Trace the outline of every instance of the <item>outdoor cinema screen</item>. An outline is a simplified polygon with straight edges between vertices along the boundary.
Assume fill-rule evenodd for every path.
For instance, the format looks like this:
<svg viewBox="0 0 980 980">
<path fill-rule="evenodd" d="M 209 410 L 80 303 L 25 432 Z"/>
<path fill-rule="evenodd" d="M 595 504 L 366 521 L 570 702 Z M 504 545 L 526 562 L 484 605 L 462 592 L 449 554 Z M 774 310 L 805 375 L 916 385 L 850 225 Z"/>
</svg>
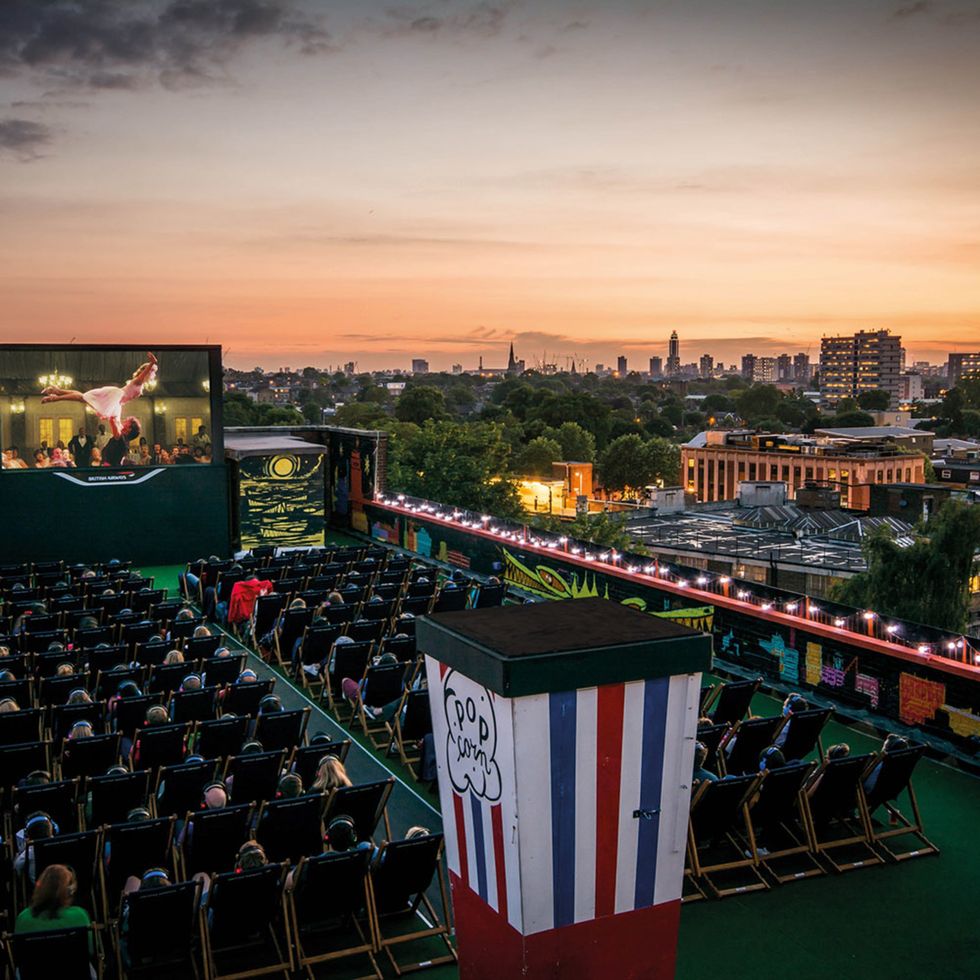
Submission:
<svg viewBox="0 0 980 980">
<path fill-rule="evenodd" d="M 219 349 L 61 347 L 0 346 L 0 446 L 4 473 L 41 469 L 64 470 L 174 465 L 200 465 L 212 462 L 211 368 Z"/>
</svg>

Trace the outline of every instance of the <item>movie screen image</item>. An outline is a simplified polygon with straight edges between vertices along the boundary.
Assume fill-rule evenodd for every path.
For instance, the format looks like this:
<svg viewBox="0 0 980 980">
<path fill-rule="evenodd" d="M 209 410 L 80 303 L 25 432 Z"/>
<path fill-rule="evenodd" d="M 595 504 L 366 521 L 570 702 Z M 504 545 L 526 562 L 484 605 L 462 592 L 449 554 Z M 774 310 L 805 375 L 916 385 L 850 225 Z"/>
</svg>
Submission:
<svg viewBox="0 0 980 980">
<path fill-rule="evenodd" d="M 203 465 L 212 462 L 210 363 L 208 350 L 64 348 L 0 348 L 0 446 L 4 473 L 40 469 L 66 470 L 171 465 Z"/>
</svg>

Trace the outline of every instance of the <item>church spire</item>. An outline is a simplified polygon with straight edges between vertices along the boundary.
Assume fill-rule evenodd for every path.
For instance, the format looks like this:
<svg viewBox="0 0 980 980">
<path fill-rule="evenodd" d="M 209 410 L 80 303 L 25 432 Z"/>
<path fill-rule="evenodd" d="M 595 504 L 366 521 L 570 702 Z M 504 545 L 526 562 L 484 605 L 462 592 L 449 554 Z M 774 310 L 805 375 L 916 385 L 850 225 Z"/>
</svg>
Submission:
<svg viewBox="0 0 980 980">
<path fill-rule="evenodd" d="M 511 342 L 510 346 L 508 363 L 507 368 L 508 373 L 512 373 L 516 372 L 517 368 L 513 342 Z"/>
</svg>

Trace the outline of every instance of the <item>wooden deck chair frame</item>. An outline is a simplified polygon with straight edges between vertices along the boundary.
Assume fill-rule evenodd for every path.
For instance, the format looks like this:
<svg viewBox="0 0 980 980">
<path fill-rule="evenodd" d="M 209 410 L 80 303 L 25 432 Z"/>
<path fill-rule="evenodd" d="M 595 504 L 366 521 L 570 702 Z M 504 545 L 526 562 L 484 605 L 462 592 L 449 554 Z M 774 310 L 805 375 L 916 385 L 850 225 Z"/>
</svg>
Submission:
<svg viewBox="0 0 980 980">
<path fill-rule="evenodd" d="M 324 825 L 327 826 L 334 817 L 345 814 L 345 810 L 339 808 L 334 812 L 332 808 L 336 797 L 340 794 L 342 789 L 356 789 L 362 786 L 385 782 L 386 788 L 382 794 L 374 820 L 374 828 L 375 832 L 379 821 L 383 821 L 384 827 L 384 840 L 391 840 L 391 829 L 387 806 L 391 794 L 394 788 L 395 780 L 390 776 L 387 780 L 374 780 L 369 783 L 353 784 L 349 787 L 336 787 L 329 792 L 324 801 L 323 816 Z M 374 838 L 374 831 L 371 836 L 372 843 Z"/>
<path fill-rule="evenodd" d="M 876 852 L 872 844 L 872 830 L 870 817 L 862 783 L 879 759 L 875 754 L 856 781 L 857 823 L 856 827 L 852 818 L 836 818 L 836 822 L 848 832 L 843 837 L 828 837 L 821 835 L 814 817 L 809 793 L 804 793 L 805 812 L 816 855 L 834 871 L 840 873 L 884 863 L 884 859 Z M 833 851 L 845 848 L 860 848 L 868 857 L 842 861 L 835 858 Z M 830 763 L 826 762 L 815 772 L 810 784 L 812 788 Z"/>
<path fill-rule="evenodd" d="M 690 869 L 699 891 L 717 898 L 771 888 L 769 883 L 759 870 L 760 860 L 749 813 L 749 803 L 756 793 L 763 777 L 759 774 L 748 784 L 739 807 L 745 832 L 742 840 L 731 831 L 726 831 L 724 835 L 727 843 L 739 856 L 731 860 L 720 860 L 708 865 L 702 862 L 694 826 L 694 816 L 696 809 L 715 783 L 705 781 L 699 785 L 691 801 L 691 818 L 688 825 L 688 841 Z M 721 887 L 712 879 L 712 875 L 742 869 L 748 870 L 754 879 L 750 884 Z"/>
<path fill-rule="evenodd" d="M 103 980 L 105 955 L 101 937 L 101 930 L 94 922 L 88 926 L 54 930 L 50 931 L 60 934 L 82 930 L 90 933 L 94 951 L 86 956 L 86 969 L 79 971 L 79 976 L 90 975 L 90 969 L 94 967 L 96 980 Z M 22 933 L 15 941 L 12 934 L 5 931 L 0 939 L 3 945 L 6 964 L 5 974 L 10 977 L 20 976 L 17 970 L 13 946 L 18 941 L 36 942 L 42 945 L 51 938 L 50 932 Z"/>
<path fill-rule="evenodd" d="M 352 729 L 358 723 L 364 736 L 370 741 L 375 750 L 380 751 L 386 747 L 390 734 L 388 722 L 368 715 L 363 698 L 359 697 L 357 703 L 351 706 L 348 728 Z M 401 689 L 395 697 L 381 705 L 371 705 L 376 709 L 382 707 L 397 699 L 400 708 L 404 694 L 405 679 L 408 672 L 407 665 L 401 663 L 383 666 L 369 663 L 361 681 L 368 680 L 371 670 L 386 673 L 393 678 L 397 670 L 401 669 Z"/>
<path fill-rule="evenodd" d="M 384 752 L 385 756 L 390 756 L 393 749 L 397 750 L 399 759 L 416 781 L 420 780 L 420 772 L 418 768 L 421 762 L 422 754 L 421 748 L 407 746 L 403 733 L 402 714 L 413 694 L 419 695 L 421 691 L 414 691 L 407 686 L 391 721 L 385 724 L 389 739 Z"/>
<path fill-rule="evenodd" d="M 449 915 L 449 903 L 442 859 L 445 845 L 442 840 L 437 853 L 435 875 L 438 884 L 442 914 L 441 918 L 432 902 L 424 892 L 417 896 L 412 912 L 418 916 L 418 906 L 423 905 L 430 918 L 431 924 L 426 923 L 426 927 L 412 932 L 385 937 L 382 932 L 382 920 L 387 917 L 380 914 L 376 905 L 376 897 L 372 889 L 372 900 L 377 949 L 385 953 L 392 968 L 397 976 L 435 966 L 458 962 L 458 953 L 450 940 Z M 431 937 L 439 937 L 448 949 L 445 955 L 405 964 L 398 961 L 392 950 L 399 945 Z M 388 842 L 382 844 L 377 864 L 381 862 Z M 405 915 L 401 912 L 387 915 Z"/>
<path fill-rule="evenodd" d="M 940 848 L 925 836 L 921 813 L 910 775 L 909 779 L 903 791 L 907 795 L 911 811 L 911 820 L 897 805 L 897 799 L 885 801 L 881 804 L 889 814 L 891 825 L 888 829 L 876 830 L 872 819 L 871 824 L 872 845 L 889 861 L 898 863 L 915 858 L 940 854 Z M 887 844 L 890 839 L 911 835 L 923 845 L 911 851 L 897 851 Z M 914 748 L 904 751 L 914 751 Z"/>
<path fill-rule="evenodd" d="M 374 954 L 377 950 L 377 932 L 370 872 L 366 867 L 363 880 L 364 907 L 367 914 L 367 933 L 355 916 L 351 915 L 351 922 L 361 943 L 323 953 L 308 955 L 302 947 L 302 938 L 293 890 L 286 891 L 286 904 L 291 936 L 292 968 L 295 973 L 304 970 L 309 980 L 317 980 L 312 966 L 321 963 L 326 963 L 359 955 L 367 955 L 374 971 L 357 980 L 382 980 L 383 976 L 379 968 Z M 294 880 L 299 881 L 304 866 L 309 859 L 304 857 L 298 863 L 294 871 Z"/>
</svg>

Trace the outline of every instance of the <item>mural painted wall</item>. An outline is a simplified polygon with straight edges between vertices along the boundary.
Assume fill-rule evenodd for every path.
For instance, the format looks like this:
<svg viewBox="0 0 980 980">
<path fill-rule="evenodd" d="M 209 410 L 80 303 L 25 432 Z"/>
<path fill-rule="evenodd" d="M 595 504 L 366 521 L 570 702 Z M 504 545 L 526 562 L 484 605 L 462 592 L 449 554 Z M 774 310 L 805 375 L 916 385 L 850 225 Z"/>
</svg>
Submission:
<svg viewBox="0 0 980 980">
<path fill-rule="evenodd" d="M 364 506 L 372 538 L 485 575 L 493 575 L 522 590 L 544 598 L 563 600 L 599 595 L 713 634 L 716 658 L 790 689 L 817 691 L 849 708 L 917 726 L 960 747 L 967 747 L 965 740 L 980 737 L 980 685 L 968 679 L 862 647 L 858 643 L 838 642 L 720 606 L 691 607 L 676 595 L 564 561 L 559 553 L 545 557 L 512 543 L 505 545 L 459 528 L 396 513 L 370 502 Z"/>
<path fill-rule="evenodd" d="M 239 465 L 240 478 L 239 503 L 241 543 L 244 549 L 270 543 L 291 546 L 310 546 L 323 545 L 325 538 L 324 482 L 323 475 L 325 456 L 321 454 L 298 455 L 284 453 L 270 456 L 243 458 Z"/>
<path fill-rule="evenodd" d="M 364 503 L 374 497 L 383 456 L 383 434 L 331 429 L 329 433 L 329 478 L 327 486 L 331 526 L 354 530 L 364 534 L 369 534 L 368 521 L 364 511 Z"/>
</svg>

